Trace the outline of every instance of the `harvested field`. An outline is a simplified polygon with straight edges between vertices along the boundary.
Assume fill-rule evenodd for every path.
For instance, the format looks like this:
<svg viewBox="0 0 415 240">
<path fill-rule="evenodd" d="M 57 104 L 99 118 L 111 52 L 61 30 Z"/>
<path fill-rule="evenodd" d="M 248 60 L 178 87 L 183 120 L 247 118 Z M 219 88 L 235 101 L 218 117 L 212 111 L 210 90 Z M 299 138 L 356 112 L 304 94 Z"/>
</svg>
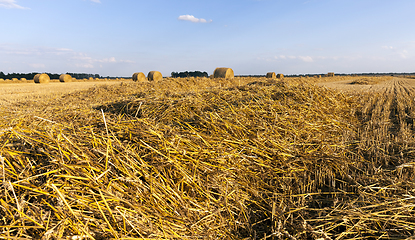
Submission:
<svg viewBox="0 0 415 240">
<path fill-rule="evenodd" d="M 83 81 L 71 82 L 71 84 L 63 84 L 58 81 L 60 80 L 52 80 L 48 85 L 42 85 L 34 84 L 32 80 L 30 84 L 27 80 L 26 83 L 4 83 L 0 84 L 0 105 L 13 105 L 17 102 L 33 100 L 39 100 L 43 101 L 47 98 L 57 98 L 64 94 L 67 94 L 74 91 L 78 91 L 84 89 L 88 89 L 92 87 L 98 86 L 109 85 L 119 85 L 121 82 L 111 81 L 95 81 L 87 82 Z"/>
<path fill-rule="evenodd" d="M 357 78 L 331 77 L 337 82 L 318 82 L 314 79 L 287 78 L 283 80 L 260 78 L 209 79 L 186 78 L 140 83 L 131 81 L 54 94 L 38 95 L 37 101 L 23 99 L 0 105 L 0 239 L 60 239 L 70 237 L 74 239 L 320 239 L 401 239 L 413 237 L 415 229 L 415 187 L 414 174 L 415 144 L 413 120 L 415 116 L 415 80 L 395 78 L 381 79 L 372 85 L 349 84 Z"/>
</svg>

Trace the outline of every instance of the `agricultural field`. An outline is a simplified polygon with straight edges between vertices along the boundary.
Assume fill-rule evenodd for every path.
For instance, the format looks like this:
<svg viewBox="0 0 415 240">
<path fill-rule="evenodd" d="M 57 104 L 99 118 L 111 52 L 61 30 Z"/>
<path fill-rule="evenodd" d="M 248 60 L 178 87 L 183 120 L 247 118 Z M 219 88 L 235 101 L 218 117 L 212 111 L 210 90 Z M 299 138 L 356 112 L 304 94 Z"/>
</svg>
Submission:
<svg viewBox="0 0 415 240">
<path fill-rule="evenodd" d="M 0 105 L 9 104 L 13 105 L 14 102 L 29 101 L 36 101 L 36 99 L 43 101 L 47 98 L 52 98 L 60 97 L 60 95 L 93 87 L 104 85 L 109 85 L 120 84 L 120 82 L 124 82 L 126 80 L 118 81 L 99 80 L 89 81 L 85 81 L 81 80 L 72 82 L 69 84 L 65 84 L 58 81 L 60 80 L 53 80 L 48 84 L 34 84 L 33 80 L 29 80 L 27 81 L 21 81 L 15 82 L 3 81 L 5 82 L 0 81 Z"/>
<path fill-rule="evenodd" d="M 145 82 L 132 81 L 92 83 L 81 82 L 38 84 L 0 84 L 0 239 L 326 239 L 405 239 L 415 235 L 415 139 L 414 135 L 415 101 L 415 79 L 392 77 L 361 77 L 302 78 L 269 79 L 265 78 L 235 78 L 231 79 L 185 78 Z"/>
</svg>

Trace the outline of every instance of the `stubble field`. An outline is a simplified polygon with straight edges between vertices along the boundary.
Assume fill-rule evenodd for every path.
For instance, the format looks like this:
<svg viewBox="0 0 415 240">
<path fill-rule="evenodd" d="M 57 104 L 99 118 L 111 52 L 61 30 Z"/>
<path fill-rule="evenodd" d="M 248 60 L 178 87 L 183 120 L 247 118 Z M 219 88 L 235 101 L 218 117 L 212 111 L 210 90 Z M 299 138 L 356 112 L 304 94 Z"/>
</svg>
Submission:
<svg viewBox="0 0 415 240">
<path fill-rule="evenodd" d="M 166 79 L 162 81 L 141 83 L 129 81 L 91 86 L 81 91 L 74 82 L 56 85 L 57 89 L 64 85 L 66 90 L 56 90 L 52 87 L 43 94 L 40 89 L 49 85 L 31 85 L 32 89 L 25 92 L 18 87 L 2 88 L 11 98 L 2 95 L 0 109 L 0 239 L 287 239 L 405 239 L 415 235 L 415 188 L 414 173 L 415 145 L 413 120 L 415 116 L 415 80 L 410 78 L 382 77 L 335 77 L 331 78 L 286 78 L 282 80 L 259 78 L 209 79 Z"/>
</svg>

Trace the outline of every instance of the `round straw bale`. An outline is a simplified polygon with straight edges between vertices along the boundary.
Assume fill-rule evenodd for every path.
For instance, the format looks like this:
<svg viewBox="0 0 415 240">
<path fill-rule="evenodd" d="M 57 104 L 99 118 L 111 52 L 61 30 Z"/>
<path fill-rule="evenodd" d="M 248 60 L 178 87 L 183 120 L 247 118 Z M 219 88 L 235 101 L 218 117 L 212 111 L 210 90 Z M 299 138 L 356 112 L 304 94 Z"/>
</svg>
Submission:
<svg viewBox="0 0 415 240">
<path fill-rule="evenodd" d="M 275 79 L 276 77 L 276 76 L 275 72 L 269 72 L 266 74 L 266 78 L 270 78 Z"/>
<path fill-rule="evenodd" d="M 132 79 L 134 81 L 145 81 L 146 79 L 146 77 L 144 73 L 140 72 L 137 72 L 133 74 Z"/>
<path fill-rule="evenodd" d="M 34 80 L 40 76 L 40 74 L 36 74 L 33 79 Z"/>
<path fill-rule="evenodd" d="M 21 78 L 20 81 L 26 81 L 28 79 L 24 78 Z"/>
<path fill-rule="evenodd" d="M 4 79 L 2 78 L 0 78 L 0 81 L 4 81 Z"/>
<path fill-rule="evenodd" d="M 68 74 L 61 74 L 59 78 L 59 81 L 62 82 L 72 82 L 72 77 Z"/>
<path fill-rule="evenodd" d="M 89 81 L 93 81 L 95 79 L 93 77 L 89 77 L 88 79 Z"/>
<path fill-rule="evenodd" d="M 214 75 L 214 78 L 225 78 L 230 79 L 234 78 L 234 71 L 230 68 L 216 68 L 213 75 Z"/>
<path fill-rule="evenodd" d="M 148 80 L 153 81 L 163 80 L 161 79 L 163 78 L 161 73 L 157 71 L 150 71 L 148 74 Z"/>
<path fill-rule="evenodd" d="M 39 74 L 35 75 L 34 82 L 37 83 L 49 83 L 50 81 L 50 77 L 45 73 L 41 74 Z"/>
<path fill-rule="evenodd" d="M 277 73 L 277 78 L 281 79 L 284 78 L 284 75 L 280 73 L 278 75 Z"/>
<path fill-rule="evenodd" d="M 12 78 L 12 81 L 19 81 L 19 79 L 17 78 Z"/>
</svg>

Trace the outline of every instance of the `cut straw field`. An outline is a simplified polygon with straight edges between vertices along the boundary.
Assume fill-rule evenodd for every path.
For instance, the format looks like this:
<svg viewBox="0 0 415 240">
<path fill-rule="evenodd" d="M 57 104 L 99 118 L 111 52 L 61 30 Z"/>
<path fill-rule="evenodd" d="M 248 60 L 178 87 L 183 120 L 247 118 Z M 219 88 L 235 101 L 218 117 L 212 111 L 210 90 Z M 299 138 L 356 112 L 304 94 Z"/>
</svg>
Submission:
<svg viewBox="0 0 415 240">
<path fill-rule="evenodd" d="M 67 83 L 61 83 L 56 80 L 47 84 L 33 84 L 33 81 L 26 82 L 10 83 L 0 83 L 0 105 L 14 105 L 14 103 L 26 101 L 38 101 L 43 102 L 46 98 L 53 99 L 60 98 L 64 94 L 68 94 L 68 93 L 97 86 L 108 85 L 120 84 L 120 81 L 92 81 L 88 82 L 82 81 Z"/>
<path fill-rule="evenodd" d="M 40 97 L 35 101 L 24 99 L 0 105 L 0 239 L 270 239 L 406 239 L 415 234 L 415 188 L 414 173 L 415 145 L 413 120 L 415 116 L 414 79 L 380 78 L 375 81 L 363 82 L 353 78 L 333 77 L 337 81 L 346 81 L 356 89 L 379 85 L 379 91 L 345 91 L 336 89 L 324 79 L 289 78 L 277 79 L 236 77 L 232 79 L 186 78 L 147 82 L 126 82 L 59 94 L 54 97 Z M 320 85 L 317 80 L 327 85 Z"/>
</svg>

